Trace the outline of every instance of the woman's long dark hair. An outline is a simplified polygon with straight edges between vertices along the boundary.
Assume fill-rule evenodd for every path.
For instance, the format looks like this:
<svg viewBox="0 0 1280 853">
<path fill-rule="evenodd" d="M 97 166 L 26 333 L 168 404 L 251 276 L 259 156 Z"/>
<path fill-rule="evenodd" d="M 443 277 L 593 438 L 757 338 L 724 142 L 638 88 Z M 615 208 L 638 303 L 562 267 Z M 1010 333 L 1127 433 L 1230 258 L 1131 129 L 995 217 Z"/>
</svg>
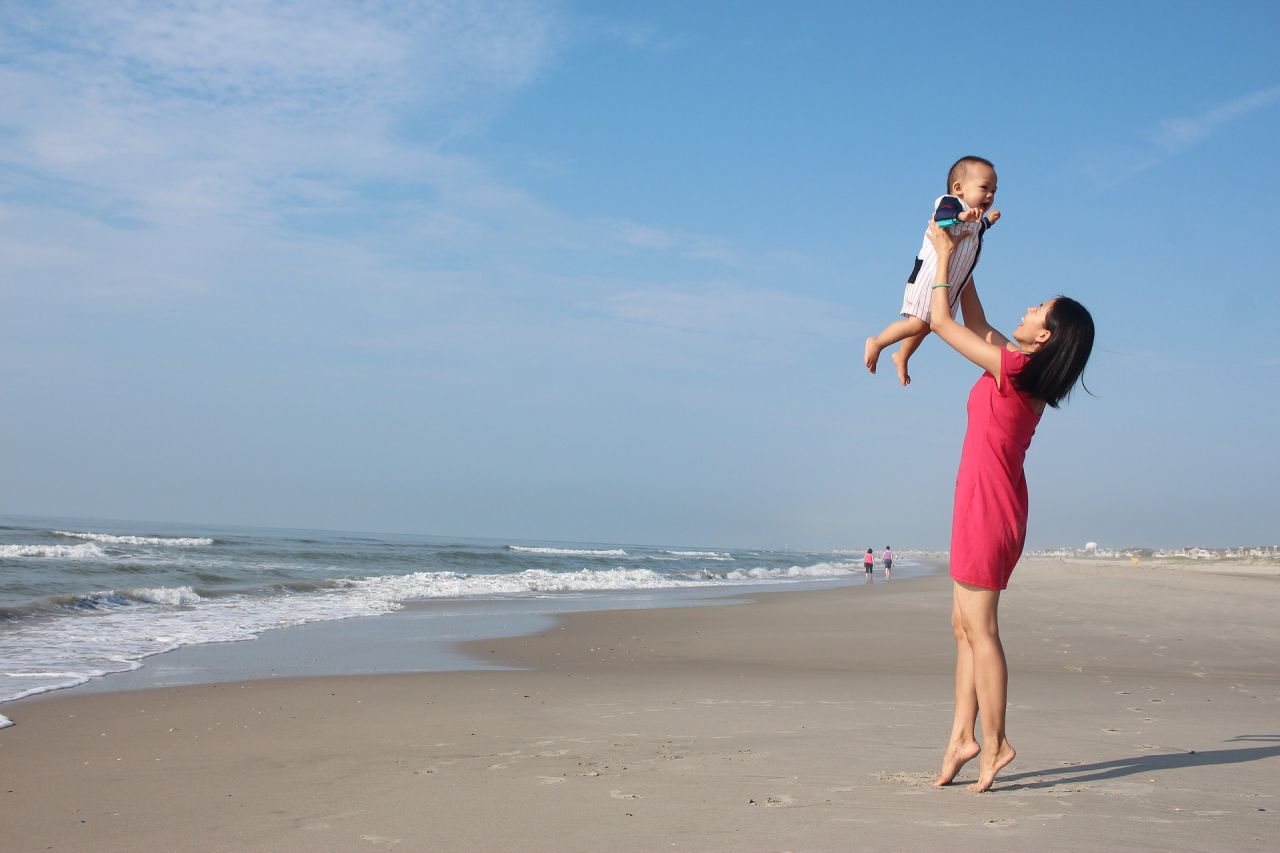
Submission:
<svg viewBox="0 0 1280 853">
<path fill-rule="evenodd" d="M 1084 370 L 1091 353 L 1095 334 L 1094 322 L 1088 310 L 1078 302 L 1066 296 L 1056 296 L 1044 322 L 1044 327 L 1052 334 L 1042 347 L 1032 354 L 1024 368 L 1013 377 L 1018 390 L 1042 401 L 1056 409 L 1061 401 L 1068 398 Z"/>
</svg>

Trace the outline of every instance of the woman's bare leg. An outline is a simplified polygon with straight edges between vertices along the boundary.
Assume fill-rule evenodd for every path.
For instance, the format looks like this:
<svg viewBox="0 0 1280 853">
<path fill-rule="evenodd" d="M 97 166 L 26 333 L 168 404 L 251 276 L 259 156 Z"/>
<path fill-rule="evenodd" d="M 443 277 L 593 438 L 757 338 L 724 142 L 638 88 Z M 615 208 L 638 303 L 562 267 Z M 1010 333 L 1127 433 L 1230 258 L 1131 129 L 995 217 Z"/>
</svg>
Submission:
<svg viewBox="0 0 1280 853">
<path fill-rule="evenodd" d="M 991 787 L 999 771 L 1014 759 L 1015 751 L 1007 739 L 1005 729 L 1007 701 L 1007 666 L 999 634 L 997 615 L 1000 591 L 956 582 L 955 601 L 960 613 L 962 629 L 972 652 L 973 678 L 983 736 L 983 747 L 980 760 L 978 782 L 968 787 L 971 792 L 983 792 Z"/>
<path fill-rule="evenodd" d="M 952 731 L 943 758 L 940 773 L 932 784 L 936 787 L 948 785 L 952 781 L 964 764 L 979 754 L 980 747 L 975 737 L 975 729 L 978 713 L 978 701 L 974 679 L 973 654 L 964 630 L 957 594 L 953 592 L 952 625 L 957 647 L 955 679 L 955 708 Z"/>
</svg>

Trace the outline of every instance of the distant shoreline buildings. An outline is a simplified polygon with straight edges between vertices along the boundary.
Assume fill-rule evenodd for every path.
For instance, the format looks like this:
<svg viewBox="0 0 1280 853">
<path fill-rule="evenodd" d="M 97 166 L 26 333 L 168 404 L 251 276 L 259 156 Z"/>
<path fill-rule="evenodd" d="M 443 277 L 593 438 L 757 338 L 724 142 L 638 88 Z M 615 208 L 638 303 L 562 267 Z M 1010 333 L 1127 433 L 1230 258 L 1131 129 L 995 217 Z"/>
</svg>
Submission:
<svg viewBox="0 0 1280 853">
<path fill-rule="evenodd" d="M 1088 542 L 1081 548 L 1061 547 L 1026 551 L 1024 556 L 1033 557 L 1087 559 L 1177 559 L 1200 560 L 1255 559 L 1280 560 L 1280 545 L 1234 546 L 1223 548 L 1208 548 L 1197 546 L 1185 546 L 1180 548 L 1104 547 L 1095 542 Z M 947 559 L 950 553 L 945 549 L 904 549 L 899 552 L 902 556 L 929 559 Z M 855 554 L 854 550 L 847 550 L 848 554 Z M 844 549 L 835 553 L 845 554 Z"/>
<path fill-rule="evenodd" d="M 1224 548 L 1207 548 L 1196 546 L 1186 546 L 1179 548 L 1143 548 L 1139 547 L 1113 548 L 1100 547 L 1096 542 L 1087 542 L 1083 548 L 1067 548 L 1045 549 L 1028 552 L 1027 556 L 1119 559 L 1134 558 L 1211 560 L 1256 558 L 1273 559 L 1280 558 L 1280 545 L 1244 546 L 1235 546 Z"/>
</svg>

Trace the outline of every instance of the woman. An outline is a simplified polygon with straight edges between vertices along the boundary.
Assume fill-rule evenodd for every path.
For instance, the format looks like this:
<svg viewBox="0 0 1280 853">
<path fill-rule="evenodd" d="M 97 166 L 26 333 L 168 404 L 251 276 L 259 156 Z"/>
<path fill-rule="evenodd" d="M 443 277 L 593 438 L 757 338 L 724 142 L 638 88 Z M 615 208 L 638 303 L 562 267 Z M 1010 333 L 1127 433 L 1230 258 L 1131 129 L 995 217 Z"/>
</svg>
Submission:
<svg viewBox="0 0 1280 853">
<path fill-rule="evenodd" d="M 1007 667 L 999 635 L 997 613 L 1000 596 L 1023 550 L 1028 506 L 1023 460 L 1045 406 L 1055 407 L 1068 396 L 1083 371 L 1093 346 L 1094 328 L 1091 316 L 1081 304 L 1062 295 L 1029 309 L 1008 340 L 988 324 L 972 282 L 960 297 L 964 325 L 958 324 L 947 309 L 949 282 L 945 281 L 954 238 L 931 222 L 928 235 L 938 254 L 937 274 L 932 292 L 932 332 L 985 371 L 968 396 L 968 422 L 957 481 L 951 548 L 951 574 L 954 581 L 952 623 L 957 645 L 954 723 L 935 786 L 948 785 L 966 762 L 981 754 L 978 781 L 968 788 L 975 793 L 989 790 L 998 772 L 1016 757 L 1006 735 Z M 975 737 L 975 726 L 980 715 L 984 741 L 981 747 Z"/>
</svg>

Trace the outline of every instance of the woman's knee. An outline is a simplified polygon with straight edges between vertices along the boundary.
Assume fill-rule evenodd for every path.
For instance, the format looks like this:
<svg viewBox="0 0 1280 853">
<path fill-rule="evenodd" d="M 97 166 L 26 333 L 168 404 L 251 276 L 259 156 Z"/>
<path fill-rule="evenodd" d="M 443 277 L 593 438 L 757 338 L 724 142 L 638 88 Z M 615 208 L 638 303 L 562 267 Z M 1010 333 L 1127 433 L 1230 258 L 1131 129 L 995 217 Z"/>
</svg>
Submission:
<svg viewBox="0 0 1280 853">
<path fill-rule="evenodd" d="M 961 618 L 961 624 L 960 629 L 968 642 L 972 645 L 999 641 L 999 634 L 998 623 L 987 614 L 964 614 Z"/>
<path fill-rule="evenodd" d="M 956 586 L 953 614 L 958 614 L 965 632 L 971 637 L 983 635 L 994 636 L 998 634 L 998 606 L 1001 592 L 958 582 Z"/>
</svg>

